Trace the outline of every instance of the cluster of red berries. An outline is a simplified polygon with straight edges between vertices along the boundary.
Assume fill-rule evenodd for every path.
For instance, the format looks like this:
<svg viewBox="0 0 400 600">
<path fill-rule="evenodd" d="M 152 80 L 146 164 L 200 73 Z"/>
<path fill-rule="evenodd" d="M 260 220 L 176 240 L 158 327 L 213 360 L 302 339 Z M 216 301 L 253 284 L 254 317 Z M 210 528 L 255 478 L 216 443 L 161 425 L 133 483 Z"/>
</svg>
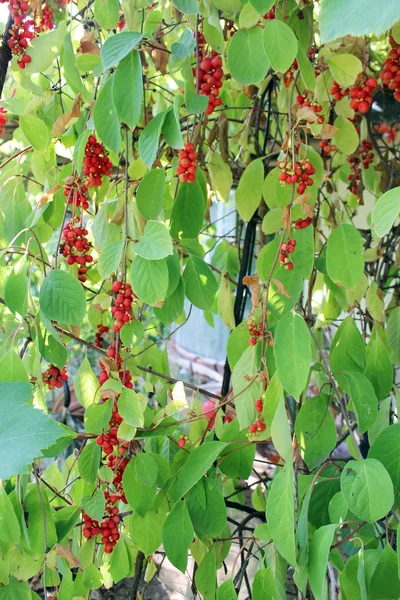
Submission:
<svg viewBox="0 0 400 600">
<path fill-rule="evenodd" d="M 374 127 L 377 133 L 382 134 L 382 137 L 389 143 L 391 143 L 396 140 L 398 134 L 398 130 L 394 127 L 390 126 L 388 123 L 384 122 L 376 125 Z"/>
<path fill-rule="evenodd" d="M 359 183 L 361 180 L 361 170 L 360 166 L 361 162 L 360 158 L 353 156 L 349 156 L 347 160 L 348 160 L 350 167 L 352 171 L 346 178 L 350 181 L 349 188 L 353 194 L 358 195 L 359 187 Z"/>
<path fill-rule="evenodd" d="M 272 20 L 276 18 L 276 5 L 274 5 L 268 12 L 263 15 L 263 19 L 270 20 Z"/>
<path fill-rule="evenodd" d="M 199 59 L 198 83 L 199 93 L 208 97 L 208 105 L 205 112 L 209 116 L 222 102 L 219 96 L 222 85 L 223 70 L 222 69 L 222 58 L 213 50 L 210 56 L 207 56 L 204 52 Z M 193 74 L 196 75 L 196 69 L 193 69 Z"/>
<path fill-rule="evenodd" d="M 95 339 L 94 343 L 96 347 L 101 348 L 103 347 L 104 340 L 103 335 L 104 334 L 109 332 L 109 328 L 110 327 L 99 324 L 97 326 L 97 330 L 95 335 Z"/>
<path fill-rule="evenodd" d="M 80 206 L 86 211 L 89 207 L 89 199 L 87 194 L 88 190 L 87 186 L 82 183 L 81 179 L 77 176 L 72 183 L 66 183 L 64 188 L 63 193 L 68 199 L 68 203 L 73 205 L 75 209 Z"/>
<path fill-rule="evenodd" d="M 83 536 L 87 539 L 101 535 L 101 541 L 104 545 L 104 553 L 111 554 L 120 536 L 118 529 L 118 525 L 120 520 L 118 507 L 114 506 L 120 498 L 118 494 L 110 494 L 105 490 L 104 495 L 106 500 L 105 511 L 106 517 L 100 525 L 98 521 L 94 520 L 85 513 L 83 513 L 84 524 L 83 531 Z"/>
<path fill-rule="evenodd" d="M 106 466 L 110 468 L 114 473 L 114 477 L 112 482 L 114 485 L 118 494 L 119 494 L 121 501 L 126 504 L 128 503 L 122 486 L 122 480 L 124 472 L 130 460 L 126 457 L 122 457 L 111 454 L 107 456 Z"/>
<path fill-rule="evenodd" d="M 89 254 L 90 250 L 90 244 L 87 237 L 88 230 L 83 227 L 82 224 L 77 217 L 73 217 L 64 227 L 61 238 L 62 242 L 60 245 L 60 253 L 67 259 L 66 261 L 68 265 L 78 264 L 78 278 L 82 283 L 86 281 L 87 264 L 93 261 L 93 257 Z"/>
<path fill-rule="evenodd" d="M 388 86 L 388 88 L 394 91 L 394 98 L 400 103 L 400 46 L 394 42 L 393 38 L 390 38 L 390 42 L 392 47 L 387 58 L 384 63 L 382 72 L 380 74 L 380 78 L 384 85 Z"/>
<path fill-rule="evenodd" d="M 250 334 L 249 343 L 249 345 L 254 346 L 255 346 L 257 342 L 257 338 L 262 338 L 263 334 L 263 325 L 262 321 L 257 325 L 252 317 L 248 321 L 248 330 Z"/>
<path fill-rule="evenodd" d="M 119 281 L 115 281 L 112 285 L 112 291 L 117 293 L 114 306 L 112 307 L 111 311 L 114 317 L 113 331 L 118 332 L 122 328 L 124 324 L 128 322 L 132 319 L 131 312 L 133 297 L 133 292 L 130 284 Z"/>
<path fill-rule="evenodd" d="M 292 239 L 289 239 L 288 242 L 281 243 L 280 248 L 280 257 L 279 255 L 280 264 L 282 267 L 290 271 L 294 268 L 294 263 L 290 260 L 288 255 L 293 253 L 295 249 L 296 244 L 296 240 Z"/>
<path fill-rule="evenodd" d="M 295 230 L 304 229 L 311 225 L 312 220 L 311 217 L 308 217 L 304 219 L 299 219 L 295 222 L 294 227 Z M 294 240 L 290 240 L 288 241 L 293 243 Z"/>
<path fill-rule="evenodd" d="M 131 389 L 133 388 L 132 377 L 129 371 L 122 369 L 122 359 L 120 353 L 116 351 L 116 342 L 112 342 L 107 350 L 107 356 L 115 361 L 119 376 L 120 380 L 124 386 Z M 100 369 L 99 378 L 99 382 L 102 386 L 109 378 L 107 371 L 103 362 L 99 360 Z"/>
<path fill-rule="evenodd" d="M 333 144 L 332 144 L 327 140 L 322 140 L 319 144 L 319 145 L 321 149 L 321 153 L 327 157 L 330 157 L 332 153 L 336 151 L 337 150 L 337 146 Z"/>
<path fill-rule="evenodd" d="M 42 11 L 39 24 L 36 28 L 36 32 L 43 32 L 52 30 L 54 27 L 53 13 L 48 4 L 46 3 Z"/>
<path fill-rule="evenodd" d="M 117 435 L 119 426 L 123 420 L 118 411 L 117 403 L 115 400 L 114 402 L 111 418 L 109 422 L 109 429 L 98 436 L 96 439 L 97 444 L 103 448 L 103 452 L 107 455 L 109 455 L 113 453 L 115 447 L 119 455 L 125 454 L 128 443 L 120 444 Z"/>
<path fill-rule="evenodd" d="M 92 135 L 88 139 L 85 149 L 85 154 L 83 162 L 83 172 L 87 179 L 87 187 L 89 188 L 102 186 L 102 176 L 108 176 L 111 174 L 112 164 L 108 157 L 108 155 L 103 144 L 96 141 L 96 136 Z"/>
<path fill-rule="evenodd" d="M 349 88 L 343 88 L 335 81 L 333 81 L 333 85 L 330 89 L 330 94 L 333 96 L 334 100 L 338 101 L 342 100 L 345 96 L 347 96 L 349 92 Z"/>
<path fill-rule="evenodd" d="M 373 147 L 372 143 L 368 140 L 365 139 L 361 141 L 360 154 L 364 169 L 368 169 L 370 164 L 373 162 L 374 156 Z"/>
<path fill-rule="evenodd" d="M 226 24 L 227 31 L 229 32 L 230 37 L 232 37 L 236 31 L 235 29 L 235 25 L 233 21 L 227 21 Z"/>
<path fill-rule="evenodd" d="M 183 183 L 185 182 L 194 183 L 196 179 L 196 170 L 198 165 L 197 156 L 195 149 L 194 144 L 188 141 L 185 145 L 184 149 L 179 151 L 179 157 L 177 170 L 176 172 L 179 177 L 179 180 Z"/>
<path fill-rule="evenodd" d="M 284 85 L 288 88 L 293 80 L 294 74 L 298 68 L 298 63 L 296 59 L 295 59 L 293 63 L 289 69 L 284 73 L 283 78 Z"/>
<path fill-rule="evenodd" d="M 9 31 L 11 36 L 8 42 L 9 45 L 13 54 L 19 57 L 17 61 L 18 66 L 22 69 L 31 61 L 31 57 L 26 52 L 29 43 L 35 36 L 35 24 L 33 19 L 27 19 L 27 15 L 29 8 L 29 2 L 24 0 L 9 0 L 9 9 L 12 18 L 14 23 Z M 0 0 L 1 4 L 7 2 L 8 0 Z"/>
<path fill-rule="evenodd" d="M 303 95 L 298 95 L 296 98 L 297 103 L 302 107 L 307 107 L 315 113 L 320 113 L 324 108 L 316 101 L 309 98 L 307 94 Z M 324 121 L 324 117 L 321 115 L 317 115 L 318 117 L 317 123 L 321 125 Z M 308 124 L 312 124 L 314 121 L 308 121 Z"/>
<path fill-rule="evenodd" d="M 358 85 L 352 87 L 349 92 L 350 98 L 350 107 L 357 112 L 364 113 L 368 112 L 372 103 L 372 96 L 377 86 L 377 80 L 374 78 L 370 78 L 363 84 Z"/>
<path fill-rule="evenodd" d="M 0 108 L 0 136 L 4 135 L 5 131 L 5 126 L 7 122 L 7 118 L 6 117 L 7 111 L 5 108 L 1 107 Z"/>
<path fill-rule="evenodd" d="M 258 413 L 262 413 L 263 411 L 263 401 L 260 397 L 260 399 L 257 399 L 254 404 L 255 408 Z"/>
<path fill-rule="evenodd" d="M 52 364 L 47 368 L 47 370 L 42 373 L 42 379 L 45 384 L 47 384 L 49 389 L 52 390 L 55 388 L 62 388 L 63 382 L 68 380 L 68 376 L 67 374 L 66 367 L 60 370 L 59 368 Z"/>
<path fill-rule="evenodd" d="M 266 426 L 262 419 L 257 419 L 254 424 L 249 425 L 248 430 L 248 435 L 250 438 L 255 437 L 260 433 L 265 431 L 266 427 Z"/>
<path fill-rule="evenodd" d="M 306 188 L 313 185 L 313 181 L 312 177 L 315 173 L 315 169 L 308 159 L 303 159 L 294 163 L 287 160 L 278 162 L 278 167 L 281 171 L 278 178 L 282 185 L 293 184 L 298 184 L 297 189 L 297 193 L 301 195 L 305 192 Z"/>
</svg>

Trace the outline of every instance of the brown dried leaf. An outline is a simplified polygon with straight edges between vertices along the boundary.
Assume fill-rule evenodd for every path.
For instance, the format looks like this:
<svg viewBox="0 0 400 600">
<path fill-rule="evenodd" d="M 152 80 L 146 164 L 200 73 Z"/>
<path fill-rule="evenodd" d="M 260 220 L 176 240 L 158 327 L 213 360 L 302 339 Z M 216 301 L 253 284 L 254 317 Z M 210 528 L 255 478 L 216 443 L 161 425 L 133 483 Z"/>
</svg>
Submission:
<svg viewBox="0 0 400 600">
<path fill-rule="evenodd" d="M 284 135 L 283 141 L 281 146 L 281 150 L 284 152 L 287 151 L 289 144 L 290 140 L 290 136 L 288 131 L 286 131 Z"/>
<path fill-rule="evenodd" d="M 74 122 L 80 117 L 80 105 L 82 102 L 82 97 L 79 93 L 75 98 L 70 112 L 63 114 L 58 117 L 53 125 L 52 132 L 52 136 L 58 137 L 62 135 L 67 127 Z"/>
<path fill-rule="evenodd" d="M 65 184 L 65 186 L 69 186 L 68 187 L 73 185 L 75 181 L 75 177 L 71 175 L 72 176 L 68 176 L 63 180 Z"/>
<path fill-rule="evenodd" d="M 252 99 L 254 94 L 254 86 L 252 85 L 248 85 L 243 87 L 243 93 L 250 99 Z"/>
<path fill-rule="evenodd" d="M 242 282 L 244 285 L 249 286 L 253 285 L 258 283 L 259 279 L 258 275 L 251 275 L 243 277 Z"/>
<path fill-rule="evenodd" d="M 104 312 L 104 310 L 101 305 L 102 304 L 92 304 L 92 308 L 97 311 L 102 312 Z"/>
<path fill-rule="evenodd" d="M 219 147 L 221 155 L 224 161 L 228 162 L 229 158 L 228 149 L 228 127 L 229 123 L 225 112 L 222 112 L 218 119 L 218 127 Z"/>
<path fill-rule="evenodd" d="M 101 362 L 107 374 L 109 374 L 111 371 L 116 372 L 118 371 L 117 365 L 114 359 L 106 356 L 101 358 Z"/>
<path fill-rule="evenodd" d="M 338 130 L 338 128 L 332 125 L 325 123 L 323 124 L 322 125 L 321 130 L 319 134 L 314 136 L 314 138 L 324 140 L 333 138 Z"/>
<path fill-rule="evenodd" d="M 252 286 L 251 297 L 252 306 L 256 308 L 259 306 L 260 302 L 260 295 L 261 285 L 258 283 L 256 283 Z"/>
<path fill-rule="evenodd" d="M 51 186 L 47 191 L 41 198 L 38 203 L 38 208 L 40 208 L 46 204 L 52 201 L 55 194 L 62 186 L 58 184 L 54 184 L 56 185 Z"/>
<path fill-rule="evenodd" d="M 301 107 L 296 113 L 297 119 L 300 121 L 305 120 L 309 122 L 317 122 L 319 117 L 316 113 L 312 111 L 309 107 Z"/>
<path fill-rule="evenodd" d="M 292 297 L 286 290 L 283 284 L 280 280 L 274 279 L 272 279 L 272 281 L 276 286 L 279 293 L 284 296 L 288 298 L 290 298 Z"/>
<path fill-rule="evenodd" d="M 68 562 L 72 568 L 77 568 L 80 566 L 80 562 L 78 559 L 72 552 L 69 544 L 62 546 L 58 544 L 57 543 L 55 547 L 57 556 L 67 559 Z"/>
<path fill-rule="evenodd" d="M 288 206 L 286 206 L 283 211 L 282 218 L 281 217 L 282 226 L 284 229 L 288 229 L 290 226 L 290 207 Z"/>
<path fill-rule="evenodd" d="M 42 0 L 30 0 L 29 5 L 30 3 L 30 7 L 33 13 L 36 13 L 40 15 L 42 12 Z"/>
<path fill-rule="evenodd" d="M 83 102 L 83 99 L 81 93 L 78 93 L 75 97 L 72 106 L 70 116 L 79 118 L 80 116 L 80 106 Z"/>
<path fill-rule="evenodd" d="M 164 76 L 168 70 L 166 68 L 168 64 L 170 55 L 167 49 L 165 44 L 162 40 L 159 41 L 153 40 L 150 48 L 146 48 L 146 50 L 151 57 L 153 61 L 155 68 L 161 72 Z"/>
<path fill-rule="evenodd" d="M 122 203 L 115 211 L 115 212 L 111 220 L 111 222 L 116 224 L 121 225 L 124 223 L 124 204 Z"/>
<path fill-rule="evenodd" d="M 113 399 L 117 399 L 119 396 L 120 395 L 116 390 L 112 389 L 99 389 L 101 398 L 105 398 L 108 399 L 112 398 Z"/>
<path fill-rule="evenodd" d="M 100 50 L 94 42 L 95 34 L 94 30 L 89 32 L 82 37 L 80 41 L 80 45 L 78 51 L 83 54 L 87 54 L 100 55 Z"/>
<path fill-rule="evenodd" d="M 312 218 L 314 215 L 314 206 L 307 203 L 312 198 L 312 194 L 311 193 L 307 193 L 297 197 L 294 201 L 294 204 L 301 205 L 301 209 L 303 216 L 307 218 L 308 217 Z"/>
</svg>

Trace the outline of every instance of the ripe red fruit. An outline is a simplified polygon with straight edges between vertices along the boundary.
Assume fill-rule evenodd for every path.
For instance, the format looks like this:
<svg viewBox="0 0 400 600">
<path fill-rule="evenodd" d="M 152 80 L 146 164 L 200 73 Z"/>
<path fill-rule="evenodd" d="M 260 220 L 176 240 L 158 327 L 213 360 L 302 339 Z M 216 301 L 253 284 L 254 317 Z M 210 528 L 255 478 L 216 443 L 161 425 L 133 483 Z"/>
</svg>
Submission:
<svg viewBox="0 0 400 600">
<path fill-rule="evenodd" d="M 195 146 L 189 142 L 185 144 L 184 149 L 180 150 L 177 170 L 176 172 L 180 180 L 183 184 L 185 182 L 194 183 L 196 179 L 196 169 L 198 165 L 197 158 L 194 147 Z"/>
<path fill-rule="evenodd" d="M 177 443 L 178 447 L 183 448 L 186 444 L 186 439 L 183 435 L 178 441 Z"/>
<path fill-rule="evenodd" d="M 204 414 L 205 417 L 209 420 L 208 429 L 211 430 L 214 426 L 216 416 L 217 412 L 215 409 L 215 401 L 211 399 L 208 399 L 202 406 L 202 410 Z"/>
</svg>

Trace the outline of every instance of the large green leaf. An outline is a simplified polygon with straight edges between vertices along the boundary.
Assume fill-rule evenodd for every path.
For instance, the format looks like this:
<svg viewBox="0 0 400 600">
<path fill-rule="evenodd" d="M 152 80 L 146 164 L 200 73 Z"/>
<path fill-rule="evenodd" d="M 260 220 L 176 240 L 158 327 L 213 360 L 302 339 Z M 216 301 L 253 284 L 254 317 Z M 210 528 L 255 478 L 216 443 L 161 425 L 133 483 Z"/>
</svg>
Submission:
<svg viewBox="0 0 400 600">
<path fill-rule="evenodd" d="M 79 456 L 78 461 L 78 466 L 79 472 L 82 478 L 86 483 L 91 484 L 95 483 L 100 464 L 101 452 L 100 446 L 94 440 L 86 444 Z"/>
<path fill-rule="evenodd" d="M 27 531 L 30 545 L 30 549 L 33 555 L 38 557 L 42 557 L 46 547 L 51 548 L 57 541 L 57 535 L 53 517 L 53 512 L 51 508 L 44 484 L 40 484 L 40 488 L 36 485 L 30 490 L 24 500 L 24 509 L 27 514 Z"/>
<path fill-rule="evenodd" d="M 187 297 L 192 304 L 203 310 L 207 310 L 211 308 L 218 290 L 218 284 L 212 271 L 205 261 L 195 256 L 191 256 L 188 260 L 183 274 L 183 278 L 185 285 L 185 292 Z"/>
<path fill-rule="evenodd" d="M 241 430 L 247 428 L 250 424 L 254 423 L 256 414 L 254 406 L 255 401 L 259 398 L 260 394 L 259 384 L 255 381 L 255 377 L 259 370 L 260 366 L 260 348 L 256 346 L 250 346 L 248 345 L 233 368 L 232 379 L 233 392 L 235 397 L 235 404 L 239 425 Z M 250 381 L 253 377 L 253 382 Z"/>
<path fill-rule="evenodd" d="M 326 572 L 328 561 L 329 553 L 335 531 L 336 524 L 324 526 L 315 531 L 311 539 L 309 554 L 309 577 L 311 589 L 316 600 L 324 600 L 327 596 L 327 591 Z"/>
<path fill-rule="evenodd" d="M 58 424 L 40 410 L 35 408 L 31 404 L 33 393 L 33 387 L 28 382 L 6 382 L 2 381 L 0 387 L 0 412 L 1 416 L 0 433 L 0 478 L 7 479 L 18 473 L 25 473 L 30 470 L 27 466 L 36 458 L 41 456 L 41 450 L 49 447 L 59 439 L 64 432 Z M 15 451 L 10 451 L 11 447 L 15 447 Z"/>
<path fill-rule="evenodd" d="M 331 369 L 333 373 L 341 371 L 356 371 L 362 373 L 364 372 L 366 361 L 366 348 L 365 343 L 352 317 L 348 315 L 341 324 L 336 332 L 331 345 Z"/>
<path fill-rule="evenodd" d="M 77 400 L 84 408 L 87 408 L 99 399 L 99 383 L 86 356 L 81 363 L 76 373 L 74 381 L 74 389 Z"/>
<path fill-rule="evenodd" d="M 400 423 L 395 423 L 382 431 L 374 441 L 369 451 L 368 456 L 381 462 L 388 472 L 392 480 L 395 493 L 400 492 Z"/>
<path fill-rule="evenodd" d="M 342 224 L 333 230 L 328 239 L 326 254 L 326 263 L 327 273 L 334 283 L 341 285 L 346 288 L 353 289 L 357 286 L 363 275 L 364 264 L 363 255 L 363 243 L 361 235 L 355 227 L 349 224 Z"/>
<path fill-rule="evenodd" d="M 298 44 L 297 39 L 292 29 L 282 21 L 278 19 L 268 20 L 263 33 L 263 41 L 264 49 L 271 67 L 277 72 L 284 73 L 290 68 L 296 57 L 298 50 Z"/>
<path fill-rule="evenodd" d="M 235 33 L 230 42 L 228 50 L 228 66 L 232 76 L 239 84 L 246 85 L 259 83 L 265 76 L 269 69 L 269 65 L 263 44 L 263 37 L 262 30 L 257 26 L 250 29 L 241 29 Z"/>
<path fill-rule="evenodd" d="M 36 116 L 29 114 L 20 115 L 19 123 L 23 133 L 28 140 L 35 149 L 41 152 L 45 152 L 50 142 L 50 138 L 48 130 L 44 122 Z"/>
<path fill-rule="evenodd" d="M 311 470 L 326 460 L 336 444 L 336 427 L 334 419 L 329 409 L 329 402 L 323 396 L 316 396 L 309 399 L 301 408 L 296 418 L 295 425 L 295 431 L 299 446 L 301 456 Z"/>
<path fill-rule="evenodd" d="M 307 383 L 311 360 L 311 337 L 307 326 L 301 316 L 293 312 L 289 312 L 280 319 L 276 331 L 274 342 L 274 351 L 279 381 L 284 389 L 298 399 L 301 393 L 304 389 Z"/>
<path fill-rule="evenodd" d="M 351 54 L 342 54 L 332 54 L 328 59 L 328 64 L 332 73 L 334 80 L 338 82 L 343 89 L 353 85 L 362 70 L 362 64 L 358 57 Z"/>
<path fill-rule="evenodd" d="M 162 534 L 163 545 L 168 558 L 174 566 L 184 573 L 187 567 L 188 555 L 188 549 L 193 540 L 194 532 L 185 499 L 177 502 L 172 510 L 167 517 L 163 527 Z"/>
<path fill-rule="evenodd" d="M 21 536 L 20 526 L 11 501 L 4 488 L 0 485 L 0 540 L 9 544 L 18 544 Z"/>
<path fill-rule="evenodd" d="M 197 534 L 215 537 L 220 535 L 227 523 L 227 511 L 223 495 L 219 487 L 204 477 L 188 492 L 188 509 L 193 526 Z"/>
<path fill-rule="evenodd" d="M 167 227 L 163 222 L 151 220 L 146 223 L 143 235 L 138 242 L 133 245 L 132 248 L 137 255 L 145 259 L 152 260 L 159 260 L 173 254 L 173 247 L 171 238 Z"/>
<path fill-rule="evenodd" d="M 172 208 L 171 217 L 171 223 L 170 228 L 172 237 L 188 238 L 191 239 L 196 238 L 203 226 L 204 221 L 205 205 L 203 193 L 199 184 L 196 179 L 196 182 L 192 184 L 188 182 L 179 185 L 178 193 Z"/>
<path fill-rule="evenodd" d="M 168 288 L 168 267 L 165 259 L 159 260 L 149 260 L 136 256 L 132 262 L 131 271 L 131 282 L 133 289 L 141 301 L 154 307 L 158 302 L 165 300 Z"/>
<path fill-rule="evenodd" d="M 362 461 L 350 461 L 344 468 L 341 474 L 341 491 L 348 507 L 357 517 L 370 523 L 382 518 L 391 510 L 394 501 L 393 484 L 387 471 L 379 461 L 373 458 L 369 458 Z"/>
<path fill-rule="evenodd" d="M 345 371 L 340 374 L 334 375 L 339 384 L 350 397 L 352 401 L 357 418 L 358 427 L 361 434 L 368 430 L 374 423 L 378 414 L 378 400 L 371 382 L 362 374 L 354 371 Z"/>
<path fill-rule="evenodd" d="M 374 340 L 370 340 L 367 349 L 367 356 L 366 367 L 364 373 L 366 377 L 370 380 L 374 388 L 378 400 L 382 400 L 386 398 L 390 392 L 393 381 L 393 367 L 388 350 L 386 346 L 379 336 L 376 336 Z"/>
<path fill-rule="evenodd" d="M 139 212 L 146 219 L 156 219 L 162 208 L 163 203 L 165 184 L 165 170 L 162 168 L 157 168 L 149 171 L 143 178 L 140 183 L 136 193 L 136 201 Z"/>
<path fill-rule="evenodd" d="M 355 152 L 359 144 L 359 136 L 355 127 L 350 121 L 349 119 L 340 116 L 335 119 L 334 125 L 338 129 L 333 139 L 333 143 L 338 147 L 338 149 L 346 155 L 349 155 Z"/>
<path fill-rule="evenodd" d="M 119 64 L 114 75 L 112 93 L 114 107 L 120 120 L 127 125 L 130 129 L 134 129 L 140 120 L 143 90 L 142 67 L 139 52 L 133 49 Z"/>
<path fill-rule="evenodd" d="M 377 236 L 382 237 L 389 232 L 400 212 L 400 187 L 398 187 L 388 191 L 379 198 L 372 211 L 371 218 L 371 225 Z"/>
<path fill-rule="evenodd" d="M 139 142 L 138 146 L 140 158 L 146 164 L 148 168 L 151 168 L 156 158 L 159 145 L 159 140 L 161 132 L 167 113 L 167 110 L 159 113 L 151 119 L 142 132 L 139 138 Z"/>
<path fill-rule="evenodd" d="M 143 34 L 129 31 L 124 31 L 116 35 L 109 36 L 104 43 L 101 49 L 101 57 L 103 64 L 105 70 L 117 65 L 119 61 L 126 57 L 136 45 L 141 41 Z"/>
<path fill-rule="evenodd" d="M 106 29 L 113 29 L 116 25 L 119 19 L 119 0 L 95 0 L 94 5 L 94 15 L 97 21 L 101 28 Z"/>
<path fill-rule="evenodd" d="M 290 460 L 285 465 L 275 476 L 268 491 L 267 498 L 266 515 L 270 533 L 274 543 L 279 553 L 293 566 L 296 564 L 296 553 L 294 523 L 294 485 L 293 466 Z"/>
<path fill-rule="evenodd" d="M 131 527 L 130 529 L 132 540 L 137 548 L 143 552 L 147 556 L 155 552 L 162 542 L 162 531 L 166 518 L 166 513 L 160 508 L 154 508 L 146 512 L 145 516 L 141 516 L 137 513 L 134 513 L 130 522 Z"/>
<path fill-rule="evenodd" d="M 73 276 L 66 272 L 57 269 L 50 272 L 46 277 L 40 289 L 39 301 L 41 310 L 45 317 L 63 324 L 68 324 L 76 326 L 80 326 L 85 315 L 86 309 L 86 303 L 85 294 L 81 284 Z"/>
<path fill-rule="evenodd" d="M 111 75 L 101 89 L 95 104 L 93 113 L 93 117 L 97 135 L 104 144 L 115 153 L 119 152 L 121 144 L 121 127 L 113 101 L 113 88 L 115 75 Z"/>
<path fill-rule="evenodd" d="M 242 219 L 248 222 L 251 218 L 258 207 L 262 197 L 262 190 L 264 179 L 264 174 L 263 159 L 260 158 L 249 163 L 241 177 L 235 194 L 236 206 L 239 213 Z"/>
</svg>

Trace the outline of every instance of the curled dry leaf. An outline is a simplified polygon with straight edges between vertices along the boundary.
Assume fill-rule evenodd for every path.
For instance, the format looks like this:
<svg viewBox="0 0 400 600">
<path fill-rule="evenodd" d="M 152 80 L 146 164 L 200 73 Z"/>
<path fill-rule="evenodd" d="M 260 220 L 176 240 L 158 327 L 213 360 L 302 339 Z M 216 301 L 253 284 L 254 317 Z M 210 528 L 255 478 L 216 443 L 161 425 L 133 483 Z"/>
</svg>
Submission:
<svg viewBox="0 0 400 600">
<path fill-rule="evenodd" d="M 280 280 L 276 279 L 272 279 L 272 281 L 277 288 L 278 292 L 279 293 L 284 296 L 288 298 L 290 298 L 292 297 L 286 290 L 283 284 Z"/>
<path fill-rule="evenodd" d="M 40 199 L 37 206 L 39 208 L 52 201 L 56 192 L 63 187 L 59 184 L 55 184 L 48 189 Z"/>
<path fill-rule="evenodd" d="M 78 326 L 71 325 L 70 327 L 73 335 L 78 338 L 80 337 L 80 327 L 76 327 Z"/>
<path fill-rule="evenodd" d="M 313 123 L 318 121 L 318 115 L 308 107 L 302 107 L 295 112 L 298 121 L 306 120 L 308 122 L 313 122 Z"/>
<path fill-rule="evenodd" d="M 290 208 L 289 206 L 286 206 L 283 211 L 281 220 L 282 224 L 282 227 L 285 229 L 289 229 L 290 225 L 290 217 L 291 213 Z"/>
<path fill-rule="evenodd" d="M 219 147 L 221 155 L 224 161 L 228 162 L 229 158 L 228 147 L 228 119 L 225 113 L 226 112 L 222 112 L 218 119 L 218 131 Z"/>
<path fill-rule="evenodd" d="M 94 31 L 90 31 L 90 32 L 86 34 L 81 38 L 79 47 L 77 51 L 83 54 L 87 54 L 100 55 L 100 50 L 98 46 L 94 43 L 95 33 Z"/>
<path fill-rule="evenodd" d="M 252 306 L 256 308 L 259 306 L 260 302 L 260 295 L 261 285 L 258 283 L 256 283 L 252 286 L 251 297 Z"/>
<path fill-rule="evenodd" d="M 145 49 L 151 57 L 153 61 L 155 68 L 161 72 L 164 76 L 166 73 L 166 68 L 168 64 L 170 55 L 167 49 L 165 44 L 162 40 L 158 41 L 155 40 L 151 42 L 151 47 Z"/>
<path fill-rule="evenodd" d="M 101 362 L 104 367 L 104 369 L 108 375 L 112 372 L 117 372 L 118 370 L 117 365 L 114 359 L 110 357 L 101 357 Z"/>
<path fill-rule="evenodd" d="M 338 130 L 338 128 L 332 125 L 325 123 L 321 126 L 321 130 L 318 135 L 315 135 L 314 138 L 324 140 L 333 138 Z"/>
<path fill-rule="evenodd" d="M 251 275 L 243 277 L 242 282 L 244 285 L 249 286 L 253 285 L 257 283 L 258 283 L 259 279 L 258 275 Z"/>
<path fill-rule="evenodd" d="M 77 568 L 80 566 L 80 562 L 78 559 L 72 552 L 69 544 L 62 546 L 58 544 L 57 543 L 55 547 L 56 551 L 56 555 L 60 557 L 61 558 L 65 558 L 68 562 L 72 568 Z"/>
<path fill-rule="evenodd" d="M 302 213 L 305 218 L 310 217 L 311 219 L 314 215 L 314 206 L 307 203 L 312 198 L 312 194 L 308 193 L 307 193 L 297 197 L 294 201 L 294 205 L 301 205 L 301 209 Z"/>
<path fill-rule="evenodd" d="M 60 115 L 53 124 L 52 133 L 53 136 L 57 137 L 61 136 L 64 132 L 66 128 L 75 122 L 80 116 L 80 105 L 82 102 L 82 97 L 79 93 L 74 99 L 72 107 L 70 112 Z"/>
</svg>

